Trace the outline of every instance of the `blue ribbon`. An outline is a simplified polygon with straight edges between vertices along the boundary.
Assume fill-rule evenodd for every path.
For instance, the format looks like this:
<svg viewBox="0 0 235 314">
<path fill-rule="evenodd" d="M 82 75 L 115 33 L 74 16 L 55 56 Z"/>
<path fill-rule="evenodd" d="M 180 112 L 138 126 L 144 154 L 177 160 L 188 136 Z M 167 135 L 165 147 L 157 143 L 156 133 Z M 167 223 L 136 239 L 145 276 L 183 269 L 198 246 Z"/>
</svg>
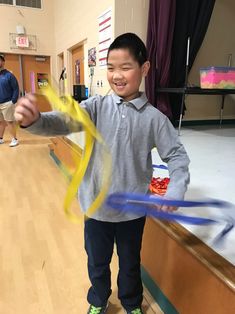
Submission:
<svg viewBox="0 0 235 314">
<path fill-rule="evenodd" d="M 161 169 L 168 170 L 168 167 L 162 164 L 159 165 L 153 164 L 152 165 L 153 168 L 157 168 Z"/>
<path fill-rule="evenodd" d="M 192 201 L 174 200 L 170 200 L 158 197 L 154 195 L 147 194 L 119 193 L 114 193 L 109 196 L 106 200 L 107 206 L 119 211 L 122 211 L 134 213 L 145 216 L 145 215 L 153 217 L 162 220 L 184 222 L 182 223 L 197 225 L 206 225 L 218 223 L 225 222 L 226 224 L 223 230 L 215 237 L 214 243 L 218 242 L 221 238 L 225 236 L 234 226 L 235 222 L 230 216 L 225 219 L 213 219 L 201 217 L 189 216 L 181 214 L 169 212 L 166 212 L 158 210 L 159 206 L 190 207 L 207 207 L 226 208 L 230 208 L 234 206 L 232 204 L 224 201 L 214 199 L 206 201 Z"/>
</svg>

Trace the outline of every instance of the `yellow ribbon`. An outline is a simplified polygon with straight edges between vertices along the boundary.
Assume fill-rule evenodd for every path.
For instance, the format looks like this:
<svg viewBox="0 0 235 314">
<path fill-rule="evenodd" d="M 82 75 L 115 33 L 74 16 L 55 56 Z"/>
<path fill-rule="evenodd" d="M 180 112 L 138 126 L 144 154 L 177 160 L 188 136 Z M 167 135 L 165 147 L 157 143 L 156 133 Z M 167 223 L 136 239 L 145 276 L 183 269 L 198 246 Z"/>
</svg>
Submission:
<svg viewBox="0 0 235 314">
<path fill-rule="evenodd" d="M 79 122 L 82 126 L 85 134 L 85 142 L 84 151 L 81 159 L 79 164 L 78 158 L 76 161 L 77 167 L 67 190 L 64 202 L 64 211 L 70 221 L 77 223 L 81 221 L 77 215 L 70 210 L 71 203 L 77 194 L 78 187 L 79 187 L 84 176 L 89 162 L 91 157 L 94 141 L 96 140 L 103 145 L 103 165 L 104 165 L 101 189 L 99 193 L 96 198 L 91 205 L 87 210 L 85 214 L 90 218 L 102 204 L 105 199 L 109 189 L 112 165 L 111 156 L 105 143 L 101 135 L 96 128 L 85 109 L 84 109 L 69 95 L 63 96 L 63 100 L 59 97 L 53 88 L 49 85 L 41 90 L 44 95 L 45 95 L 52 106 L 52 108 L 63 113 L 64 113 L 74 120 Z"/>
</svg>

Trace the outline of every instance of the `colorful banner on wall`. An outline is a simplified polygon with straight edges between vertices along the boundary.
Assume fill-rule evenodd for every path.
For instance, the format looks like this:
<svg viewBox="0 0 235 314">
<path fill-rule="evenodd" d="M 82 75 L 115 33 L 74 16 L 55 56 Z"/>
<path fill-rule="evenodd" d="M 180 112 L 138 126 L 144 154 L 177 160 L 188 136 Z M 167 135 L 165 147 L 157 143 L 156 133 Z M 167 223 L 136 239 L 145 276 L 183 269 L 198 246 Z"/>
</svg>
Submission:
<svg viewBox="0 0 235 314">
<path fill-rule="evenodd" d="M 106 66 L 107 52 L 112 40 L 112 26 L 111 21 L 112 13 L 111 8 L 104 12 L 98 17 L 99 33 L 99 64 L 101 67 Z"/>
</svg>

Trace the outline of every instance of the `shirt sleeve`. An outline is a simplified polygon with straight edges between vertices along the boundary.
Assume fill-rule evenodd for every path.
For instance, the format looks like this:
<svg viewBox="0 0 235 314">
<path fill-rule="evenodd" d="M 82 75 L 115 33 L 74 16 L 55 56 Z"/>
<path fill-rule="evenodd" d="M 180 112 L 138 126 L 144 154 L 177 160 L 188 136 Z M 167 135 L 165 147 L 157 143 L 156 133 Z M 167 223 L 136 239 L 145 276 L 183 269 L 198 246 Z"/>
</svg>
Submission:
<svg viewBox="0 0 235 314">
<path fill-rule="evenodd" d="M 82 131 L 82 125 L 78 122 L 71 119 L 65 115 L 60 112 L 54 111 L 50 112 L 45 112 L 41 113 L 40 118 L 35 122 L 29 126 L 25 127 L 22 128 L 24 128 L 28 131 L 34 134 L 48 136 L 59 136 L 66 135 L 70 134 L 74 132 L 78 132 Z"/>
<path fill-rule="evenodd" d="M 96 96 L 89 97 L 88 99 L 81 102 L 81 107 L 86 110 L 89 115 L 90 118 L 95 125 L 96 125 L 97 117 L 97 107 L 101 100 L 101 96 L 100 95 L 96 95 Z"/>
<path fill-rule="evenodd" d="M 165 197 L 171 199 L 183 199 L 188 185 L 190 181 L 189 166 L 190 160 L 188 156 L 182 143 L 181 143 L 176 131 L 171 123 L 167 117 L 165 117 L 165 121 L 162 123 L 161 127 L 155 130 L 155 143 L 160 157 L 168 166 L 170 181 Z"/>
<path fill-rule="evenodd" d="M 26 127 L 27 130 L 34 134 L 49 136 L 56 136 L 67 135 L 75 132 L 79 132 L 83 130 L 82 124 L 76 121 L 64 114 L 60 112 L 56 111 L 52 111 L 50 112 L 45 112 L 41 113 L 40 118 L 30 126 Z M 96 119 L 96 108 L 97 98 L 96 96 L 89 99 L 80 103 L 81 107 L 86 110 L 89 115 L 90 119 L 94 122 Z"/>
</svg>

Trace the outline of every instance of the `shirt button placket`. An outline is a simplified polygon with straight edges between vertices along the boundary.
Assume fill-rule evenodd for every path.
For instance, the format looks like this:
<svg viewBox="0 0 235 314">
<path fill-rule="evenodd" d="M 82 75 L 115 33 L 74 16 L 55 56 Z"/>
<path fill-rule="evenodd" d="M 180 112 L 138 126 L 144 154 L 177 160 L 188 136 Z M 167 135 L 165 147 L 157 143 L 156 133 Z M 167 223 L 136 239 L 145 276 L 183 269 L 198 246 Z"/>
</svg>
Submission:
<svg viewBox="0 0 235 314">
<path fill-rule="evenodd" d="M 123 103 L 123 106 L 122 115 L 121 115 L 123 119 L 126 117 L 126 110 L 127 104 L 125 103 Z"/>
</svg>

